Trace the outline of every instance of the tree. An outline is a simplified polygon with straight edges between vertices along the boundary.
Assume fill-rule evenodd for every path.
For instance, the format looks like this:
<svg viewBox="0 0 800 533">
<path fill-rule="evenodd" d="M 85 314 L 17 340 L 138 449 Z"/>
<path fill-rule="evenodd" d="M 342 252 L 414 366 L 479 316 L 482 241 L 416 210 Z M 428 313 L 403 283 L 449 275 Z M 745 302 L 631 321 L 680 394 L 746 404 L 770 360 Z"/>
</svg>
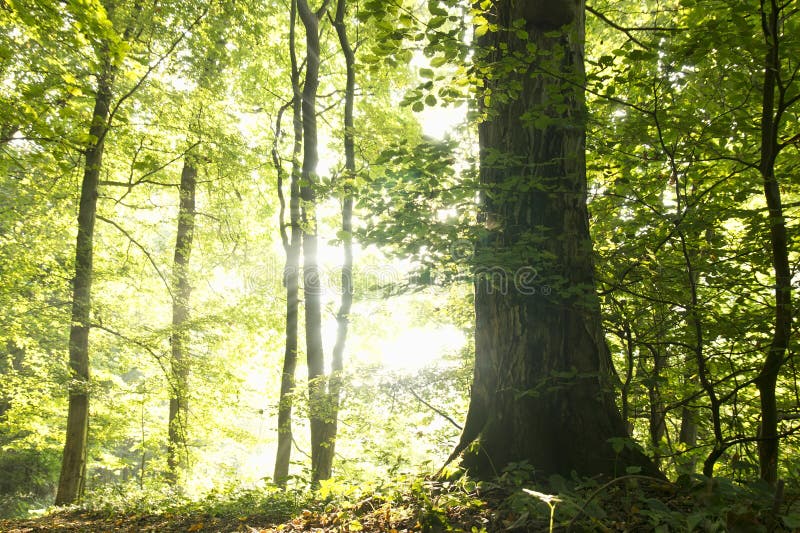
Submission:
<svg viewBox="0 0 800 533">
<path fill-rule="evenodd" d="M 192 28 L 202 20 L 208 11 L 207 6 L 196 19 L 188 21 L 186 29 L 166 47 L 166 51 L 147 67 L 143 75 L 114 102 L 114 85 L 122 61 L 134 38 L 138 37 L 135 31 L 139 25 L 142 8 L 137 2 L 127 6 L 118 6 L 110 2 L 107 6 L 98 5 L 95 15 L 97 21 L 95 52 L 98 62 L 94 106 L 83 152 L 84 168 L 78 215 L 78 227 L 75 254 L 75 275 L 73 282 L 72 313 L 69 342 L 69 361 L 72 378 L 70 386 L 66 435 L 61 472 L 55 504 L 62 505 L 73 503 L 82 495 L 86 479 L 87 445 L 89 421 L 89 389 L 90 385 L 89 336 L 91 325 L 91 291 L 93 276 L 93 246 L 99 185 L 106 139 L 116 112 L 124 102 L 134 94 L 155 70 L 175 49 Z M 117 34 L 114 29 L 114 22 L 125 28 Z"/>
<path fill-rule="evenodd" d="M 479 98 L 483 115 L 479 128 L 480 151 L 481 217 L 485 231 L 476 248 L 475 310 L 476 316 L 476 357 L 470 405 L 461 439 L 453 456 L 477 440 L 464 456 L 462 466 L 479 477 L 497 475 L 509 463 L 526 461 L 542 473 L 621 474 L 629 466 L 657 475 L 654 465 L 631 443 L 612 396 L 610 357 L 602 332 L 599 304 L 596 296 L 586 200 L 584 77 L 584 2 L 565 0 L 518 3 L 508 0 L 495 0 L 477 21 L 478 47 L 475 60 L 482 87 Z"/>
<path fill-rule="evenodd" d="M 303 280 L 305 308 L 306 347 L 309 387 L 309 412 L 311 437 L 312 479 L 314 483 L 331 476 L 323 467 L 326 428 L 326 378 L 322 337 L 321 294 L 322 290 L 317 253 L 318 245 L 316 205 L 317 195 L 315 186 L 317 181 L 318 145 L 316 98 L 319 84 L 319 73 L 321 60 L 320 51 L 319 24 L 329 7 L 329 0 L 324 1 L 316 11 L 312 10 L 306 0 L 297 0 L 298 13 L 305 29 L 306 39 L 306 69 L 302 95 L 303 159 L 301 179 L 301 206 L 303 233 L 302 243 L 303 257 Z"/>
<path fill-rule="evenodd" d="M 760 5 L 763 34 L 765 42 L 764 78 L 762 90 L 762 108 L 760 127 L 761 140 L 759 169 L 762 179 L 769 220 L 769 241 L 771 250 L 774 285 L 774 317 L 772 338 L 756 382 L 760 394 L 759 463 L 760 477 L 773 485 L 778 479 L 779 440 L 778 431 L 778 412 L 776 396 L 776 386 L 792 336 L 792 276 L 789 257 L 787 229 L 779 179 L 776 173 L 776 159 L 781 151 L 800 138 L 797 134 L 792 139 L 782 142 L 779 138 L 783 125 L 783 118 L 800 99 L 796 85 L 796 69 L 789 75 L 784 67 L 788 59 L 781 56 L 781 45 L 787 46 L 783 39 L 783 28 L 787 22 L 787 18 L 797 14 L 796 8 L 788 12 L 788 4 L 782 4 L 774 0 L 762 1 Z"/>
<path fill-rule="evenodd" d="M 278 410 L 278 439 L 273 479 L 278 486 L 284 486 L 289 474 L 292 440 L 292 421 L 293 393 L 298 354 L 299 282 L 300 256 L 302 237 L 300 199 L 300 156 L 303 144 L 302 101 L 300 81 L 300 70 L 297 59 L 296 36 L 297 1 L 293 0 L 290 8 L 289 46 L 292 94 L 291 104 L 293 129 L 293 139 L 289 199 L 289 223 L 290 233 L 286 233 L 285 210 L 285 198 L 283 192 L 283 176 L 278 149 L 278 144 L 281 133 L 280 123 L 283 111 L 279 112 L 276 127 L 273 151 L 273 161 L 278 177 L 278 192 L 281 205 L 281 213 L 279 220 L 282 242 L 286 257 L 283 280 L 286 290 L 286 307 L 285 344 Z"/>
<path fill-rule="evenodd" d="M 599 36 L 608 48 L 592 51 L 588 60 L 597 71 L 591 82 L 598 118 L 593 125 L 593 187 L 597 194 L 590 203 L 600 244 L 600 268 L 606 303 L 623 301 L 631 311 L 634 343 L 641 354 L 659 353 L 668 360 L 658 377 L 655 357 L 637 368 L 654 374 L 637 376 L 640 386 L 662 388 L 662 398 L 673 398 L 663 408 L 671 427 L 681 426 L 680 434 L 666 434 L 660 445 L 675 457 L 678 472 L 686 472 L 702 454 L 704 475 L 739 475 L 760 470 L 762 478 L 774 481 L 779 470 L 778 440 L 794 445 L 792 422 L 797 413 L 791 402 L 792 373 L 779 370 L 791 368 L 791 327 L 791 282 L 792 240 L 782 240 L 781 233 L 791 233 L 792 189 L 778 184 L 797 167 L 791 150 L 796 127 L 796 77 L 786 51 L 796 45 L 796 12 L 771 2 L 736 5 L 724 1 L 708 4 L 661 6 L 639 14 L 616 13 L 614 25 L 619 37 Z M 606 319 L 616 326 L 621 315 L 611 310 Z M 723 22 L 716 16 L 721 10 L 733 14 Z M 754 72 L 763 72 L 763 83 L 754 82 Z"/>
<path fill-rule="evenodd" d="M 353 188 L 356 175 L 354 117 L 355 85 L 356 80 L 355 63 L 355 52 L 348 37 L 345 19 L 346 9 L 346 0 L 337 0 L 334 25 L 345 60 L 346 68 L 345 102 L 343 126 L 345 166 L 341 187 L 342 201 L 341 230 L 340 234 L 343 242 L 344 257 L 341 275 L 341 303 L 336 316 L 337 322 L 337 333 L 332 355 L 331 373 L 328 379 L 324 434 L 322 438 L 321 457 L 319 463 L 319 479 L 331 478 L 337 433 L 344 353 L 353 298 L 353 239 L 352 235 L 353 201 Z"/>
<path fill-rule="evenodd" d="M 168 461 L 169 476 L 176 482 L 181 464 L 179 448 L 186 445 L 188 418 L 188 402 L 189 398 L 188 381 L 190 366 L 188 359 L 189 351 L 189 334 L 188 327 L 190 307 L 191 285 L 189 266 L 193 245 L 196 211 L 197 174 L 200 159 L 193 149 L 201 140 L 188 147 L 183 159 L 183 166 L 178 190 L 179 202 L 176 237 L 173 259 L 172 316 L 170 386 L 170 401 L 168 419 Z M 197 93 L 220 98 L 214 89 L 223 73 L 223 47 L 225 43 L 224 26 L 218 21 L 215 30 L 205 42 L 205 52 L 199 63 L 199 71 L 195 76 L 197 83 Z M 230 7 L 223 8 L 220 18 L 232 15 Z M 202 125 L 198 128 L 202 137 Z"/>
<path fill-rule="evenodd" d="M 94 229 L 97 206 L 98 186 L 102 164 L 105 137 L 108 132 L 112 91 L 116 70 L 108 51 L 104 51 L 100 58 L 102 66 L 98 74 L 94 109 L 89 130 L 89 140 L 84 153 L 85 159 L 78 220 L 78 231 L 75 252 L 75 275 L 73 283 L 72 315 L 69 342 L 69 357 L 72 380 L 70 388 L 66 436 L 57 496 L 55 502 L 57 506 L 75 502 L 81 495 L 85 486 L 89 416 L 89 342 Z"/>
<path fill-rule="evenodd" d="M 179 185 L 179 207 L 176 242 L 174 250 L 173 269 L 173 303 L 171 345 L 171 379 L 168 421 L 168 464 L 171 477 L 176 478 L 180 463 L 180 446 L 185 444 L 188 404 L 188 379 L 187 344 L 188 337 L 186 328 L 189 315 L 189 302 L 191 291 L 191 285 L 188 272 L 194 234 L 197 167 L 193 155 L 186 155 Z"/>
</svg>

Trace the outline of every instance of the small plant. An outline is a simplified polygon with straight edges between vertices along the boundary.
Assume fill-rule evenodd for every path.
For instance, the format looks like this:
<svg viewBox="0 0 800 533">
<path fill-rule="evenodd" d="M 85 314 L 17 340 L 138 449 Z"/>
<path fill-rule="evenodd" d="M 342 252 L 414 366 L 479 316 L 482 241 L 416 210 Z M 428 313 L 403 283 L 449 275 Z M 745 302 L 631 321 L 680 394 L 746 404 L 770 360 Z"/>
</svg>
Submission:
<svg viewBox="0 0 800 533">
<path fill-rule="evenodd" d="M 543 493 L 524 488 L 523 489 L 524 492 L 532 496 L 545 503 L 550 508 L 549 532 L 552 533 L 554 528 L 554 514 L 557 504 L 562 501 L 558 496 Z"/>
</svg>

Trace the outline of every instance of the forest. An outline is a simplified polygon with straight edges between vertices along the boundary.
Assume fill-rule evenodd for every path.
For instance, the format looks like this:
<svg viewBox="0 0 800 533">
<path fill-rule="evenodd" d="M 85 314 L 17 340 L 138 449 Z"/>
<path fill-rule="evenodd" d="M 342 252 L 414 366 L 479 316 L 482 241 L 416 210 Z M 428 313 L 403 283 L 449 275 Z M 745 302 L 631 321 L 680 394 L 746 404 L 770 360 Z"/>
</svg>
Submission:
<svg viewBox="0 0 800 533">
<path fill-rule="evenodd" d="M 760 531 L 800 531 L 800 375 L 794 301 L 800 281 L 800 2 L 788 0 L 0 0 L 0 531 Z"/>
</svg>

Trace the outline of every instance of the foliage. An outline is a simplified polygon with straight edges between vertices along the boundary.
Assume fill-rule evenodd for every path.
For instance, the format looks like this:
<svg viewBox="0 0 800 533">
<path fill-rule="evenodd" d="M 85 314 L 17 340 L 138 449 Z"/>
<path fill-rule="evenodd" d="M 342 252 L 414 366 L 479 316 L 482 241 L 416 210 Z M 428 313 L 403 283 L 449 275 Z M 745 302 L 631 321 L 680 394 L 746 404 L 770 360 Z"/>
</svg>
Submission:
<svg viewBox="0 0 800 533">
<path fill-rule="evenodd" d="M 158 493 L 128 489 L 94 494 L 91 500 L 82 506 L 30 522 L 0 522 L 3 527 L 48 525 L 59 526 L 66 531 L 88 528 L 115 527 L 125 532 L 154 526 L 163 531 L 235 531 L 244 526 L 269 531 L 393 531 L 452 531 L 489 532 L 515 530 L 548 531 L 551 513 L 549 504 L 555 502 L 553 528 L 571 530 L 726 531 L 791 531 L 796 527 L 800 511 L 797 507 L 797 493 L 787 492 L 779 501 L 765 484 L 739 485 L 724 479 L 709 479 L 698 476 L 677 485 L 632 474 L 609 480 L 552 478 L 536 483 L 541 492 L 529 489 L 536 474 L 525 463 L 510 466 L 495 482 L 477 482 L 466 477 L 443 482 L 413 476 L 378 479 L 365 483 L 326 481 L 316 493 L 278 491 L 268 486 L 246 489 L 236 485 L 195 500 L 164 490 Z"/>
<path fill-rule="evenodd" d="M 631 39 L 596 17 L 590 29 L 603 44 L 587 58 L 593 119 L 590 137 L 593 229 L 609 339 L 614 352 L 623 410 L 635 432 L 668 471 L 678 473 L 702 460 L 707 475 L 719 459 L 719 473 L 746 480 L 757 472 L 755 452 L 759 399 L 755 384 L 772 331 L 772 266 L 759 165 L 761 100 L 761 80 L 753 73 L 760 72 L 764 46 L 759 8 L 754 2 L 746 10 L 720 2 L 717 8 L 737 13 L 722 20 L 692 2 L 678 2 L 671 8 L 652 7 L 626 16 L 617 12 L 613 22 L 625 27 L 647 26 L 658 30 L 640 31 Z M 783 188 L 789 221 L 793 223 L 796 192 L 786 178 L 797 164 L 794 150 L 780 155 L 775 167 Z M 793 418 L 796 406 L 791 392 L 779 406 L 787 451 L 795 448 Z M 778 387 L 786 393 L 796 388 L 790 370 Z M 788 110 L 781 127 L 792 130 L 796 111 Z M 790 451 L 782 467 L 784 476 L 794 468 Z M 785 77 L 790 94 L 797 90 L 794 76 Z M 793 243 L 789 252 L 796 265 L 797 249 Z M 787 47 L 795 43 L 787 32 Z"/>
<path fill-rule="evenodd" d="M 201 514 L 210 518 L 234 519 L 243 521 L 251 517 L 272 522 L 285 521 L 309 504 L 308 495 L 295 492 L 280 491 L 264 484 L 256 488 L 247 488 L 235 483 L 230 483 L 223 488 L 213 490 L 199 498 L 190 498 L 165 486 L 153 487 L 143 490 L 133 486 L 123 486 L 109 487 L 89 495 L 85 503 L 75 509 L 80 512 L 105 516 L 126 515 L 162 514 L 173 517 Z"/>
<path fill-rule="evenodd" d="M 488 231 L 477 219 L 476 94 L 486 73 L 474 68 L 473 32 L 493 31 L 474 5 L 454 1 L 354 3 L 348 17 L 358 44 L 357 175 L 342 180 L 340 98 L 345 66 L 330 26 L 323 21 L 320 108 L 319 232 L 326 279 L 323 314 L 332 317 L 338 295 L 340 198 L 347 187 L 357 193 L 355 295 L 334 480 L 308 495 L 307 461 L 299 454 L 287 494 L 259 483 L 271 470 L 284 321 L 283 265 L 277 225 L 276 172 L 268 152 L 274 141 L 288 169 L 293 138 L 274 138 L 273 120 L 293 96 L 288 74 L 288 10 L 282 2 L 0 1 L 0 473 L 0 516 L 20 516 L 51 503 L 60 461 L 69 377 L 66 359 L 79 185 L 101 56 L 108 53 L 118 73 L 101 180 L 94 266 L 89 495 L 76 514 L 186 517 L 185 529 L 211 517 L 253 516 L 294 529 L 312 524 L 443 529 L 547 528 L 548 503 L 521 490 L 557 495 L 557 526 L 690 530 L 798 528 L 797 488 L 800 478 L 796 326 L 777 384 L 781 453 L 778 468 L 787 490 L 774 515 L 774 493 L 757 483 L 760 398 L 757 382 L 774 327 L 773 277 L 760 163 L 764 39 L 759 2 L 669 0 L 665 2 L 592 2 L 587 17 L 588 166 L 595 264 L 619 404 L 633 437 L 679 486 L 661 485 L 630 475 L 618 481 L 541 479 L 524 463 L 511 466 L 492 483 L 434 482 L 418 476 L 437 471 L 455 444 L 465 415 L 474 354 L 472 275 L 486 261 L 513 264 L 537 252 L 536 242 L 508 257 L 475 257 L 473 244 Z M 165 483 L 172 296 L 169 292 L 182 162 L 188 155 L 199 161 L 197 247 L 190 266 L 192 286 L 188 463 L 181 490 Z M 798 278 L 798 108 L 797 57 L 800 17 L 786 5 L 779 72 L 784 82 L 775 171 L 780 181 L 794 284 Z M 467 340 L 408 370 L 385 369 L 389 351 L 414 361 L 413 331 L 442 335 L 455 329 Z M 469 108 L 469 122 L 441 140 L 425 136 L 421 123 L 458 104 Z M 298 419 L 309 410 L 302 377 L 295 392 Z M 512 98 L 518 88 L 498 86 L 493 98 Z M 309 447 L 303 423 L 297 426 L 296 447 Z"/>
</svg>

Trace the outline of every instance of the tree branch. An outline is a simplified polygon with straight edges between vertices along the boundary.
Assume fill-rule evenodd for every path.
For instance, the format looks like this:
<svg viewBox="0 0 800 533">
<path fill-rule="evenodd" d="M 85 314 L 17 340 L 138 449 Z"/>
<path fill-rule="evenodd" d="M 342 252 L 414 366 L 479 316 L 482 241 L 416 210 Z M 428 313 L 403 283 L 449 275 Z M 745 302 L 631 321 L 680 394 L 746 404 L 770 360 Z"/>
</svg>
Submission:
<svg viewBox="0 0 800 533">
<path fill-rule="evenodd" d="M 406 390 L 412 394 L 418 401 L 448 421 L 460 431 L 464 428 L 456 422 L 448 415 L 441 410 L 432 405 L 419 396 L 410 386 L 405 386 Z"/>
<path fill-rule="evenodd" d="M 613 28 L 624 33 L 629 39 L 644 49 L 649 50 L 650 48 L 631 34 L 632 29 L 621 26 L 610 19 L 590 6 L 586 5 L 585 9 L 604 22 Z"/>
<path fill-rule="evenodd" d="M 143 253 L 155 270 L 162 281 L 173 302 L 176 300 L 172 292 L 169 282 L 159 268 L 157 264 L 148 251 L 127 231 L 115 222 L 97 214 L 97 219 L 114 227 L 119 231 L 133 244 Z"/>
</svg>

